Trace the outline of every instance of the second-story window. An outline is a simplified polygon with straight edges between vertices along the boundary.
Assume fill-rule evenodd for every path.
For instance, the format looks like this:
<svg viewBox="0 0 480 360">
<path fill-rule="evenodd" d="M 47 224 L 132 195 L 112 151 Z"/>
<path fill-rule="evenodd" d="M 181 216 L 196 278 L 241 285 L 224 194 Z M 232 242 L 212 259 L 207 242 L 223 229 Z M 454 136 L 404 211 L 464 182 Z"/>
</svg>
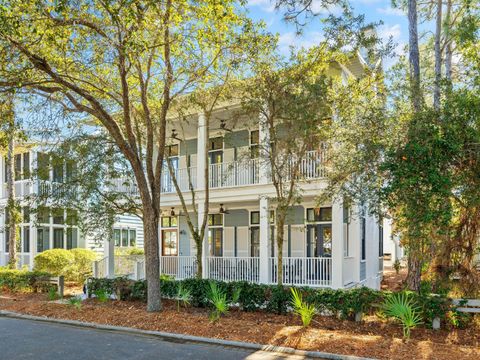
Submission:
<svg viewBox="0 0 480 360">
<path fill-rule="evenodd" d="M 223 161 L 223 137 L 215 137 L 217 138 L 213 138 L 209 139 L 209 163 L 211 164 L 215 164 L 222 163 Z"/>
<path fill-rule="evenodd" d="M 259 130 L 254 130 L 250 132 L 250 142 L 249 140 L 250 155 L 252 159 L 258 158 L 259 154 Z"/>
<path fill-rule="evenodd" d="M 38 178 L 41 180 L 48 181 L 49 179 L 49 155 L 45 153 L 39 152 L 37 155 L 37 166 Z"/>
</svg>

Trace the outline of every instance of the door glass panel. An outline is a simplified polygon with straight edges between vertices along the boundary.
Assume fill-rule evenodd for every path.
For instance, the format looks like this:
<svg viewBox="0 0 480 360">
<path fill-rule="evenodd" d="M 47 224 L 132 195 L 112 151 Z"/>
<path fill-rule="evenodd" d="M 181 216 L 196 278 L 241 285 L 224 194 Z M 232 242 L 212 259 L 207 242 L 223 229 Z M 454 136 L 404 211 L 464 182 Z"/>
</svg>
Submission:
<svg viewBox="0 0 480 360">
<path fill-rule="evenodd" d="M 171 230 L 164 230 L 163 232 L 162 230 L 163 248 L 163 255 L 166 256 L 177 256 L 178 254 L 178 244 L 177 231 Z"/>
<path fill-rule="evenodd" d="M 259 257 L 260 239 L 260 231 L 259 227 L 251 227 L 251 252 L 250 256 L 255 257 Z"/>
<path fill-rule="evenodd" d="M 223 229 L 219 228 L 212 228 L 214 229 L 209 229 L 209 235 L 210 255 L 212 256 L 216 256 L 221 257 L 223 252 L 222 244 L 223 240 Z"/>
<path fill-rule="evenodd" d="M 331 226 L 327 225 L 328 226 L 321 226 L 321 232 L 323 240 L 323 256 L 331 257 L 332 249 L 332 230 Z"/>
</svg>

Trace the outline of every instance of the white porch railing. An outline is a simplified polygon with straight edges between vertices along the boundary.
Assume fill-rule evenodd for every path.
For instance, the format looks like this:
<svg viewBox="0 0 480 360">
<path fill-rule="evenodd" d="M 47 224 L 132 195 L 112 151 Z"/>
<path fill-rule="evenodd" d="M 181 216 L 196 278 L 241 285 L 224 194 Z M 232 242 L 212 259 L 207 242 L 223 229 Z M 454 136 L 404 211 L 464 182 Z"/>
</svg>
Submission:
<svg viewBox="0 0 480 360">
<path fill-rule="evenodd" d="M 207 267 L 207 276 L 211 279 L 223 281 L 246 281 L 258 283 L 259 281 L 259 277 L 260 259 L 257 257 L 208 257 L 206 265 Z"/>
<path fill-rule="evenodd" d="M 14 186 L 15 192 L 16 197 L 22 197 L 30 195 L 32 192 L 32 180 L 28 179 L 23 179 L 25 180 L 17 180 L 14 182 Z M 3 199 L 8 197 L 7 189 L 7 185 L 8 184 L 4 183 L 1 195 Z"/>
<path fill-rule="evenodd" d="M 195 277 L 197 269 L 196 258 L 193 256 L 160 256 L 160 273 L 163 274 L 168 275 L 180 280 L 181 279 L 191 278 Z"/>
<path fill-rule="evenodd" d="M 115 192 L 122 193 L 129 196 L 139 196 L 139 191 L 137 186 L 135 182 L 131 180 L 123 178 L 119 178 L 115 179 L 111 179 L 110 178 L 109 183 L 110 190 Z"/>
<path fill-rule="evenodd" d="M 108 257 L 105 257 L 101 259 L 93 262 L 92 267 L 93 277 L 96 278 L 104 278 L 108 277 Z"/>
<path fill-rule="evenodd" d="M 331 286 L 332 263 L 331 258 L 299 257 L 287 257 L 283 259 L 283 282 L 285 285 L 316 286 L 320 287 Z M 277 258 L 269 258 L 269 283 L 277 283 Z"/>
<path fill-rule="evenodd" d="M 251 159 L 247 161 L 238 161 L 210 164 L 209 173 L 209 184 L 210 188 L 230 187 L 247 185 L 258 184 L 259 182 L 259 159 Z"/>
<path fill-rule="evenodd" d="M 197 184 L 196 167 L 192 167 L 188 168 L 179 168 L 175 170 L 175 177 L 177 181 L 179 187 L 181 191 L 189 191 L 191 188 L 195 189 Z M 174 183 L 169 172 L 168 168 L 165 167 L 163 170 L 162 179 L 162 186 L 161 191 L 164 193 L 175 193 L 176 191 Z"/>
<path fill-rule="evenodd" d="M 300 166 L 300 172 L 305 180 L 323 178 L 326 176 L 325 169 L 326 153 L 326 149 L 320 152 L 316 151 L 311 151 L 307 152 L 305 157 L 302 160 Z"/>
</svg>

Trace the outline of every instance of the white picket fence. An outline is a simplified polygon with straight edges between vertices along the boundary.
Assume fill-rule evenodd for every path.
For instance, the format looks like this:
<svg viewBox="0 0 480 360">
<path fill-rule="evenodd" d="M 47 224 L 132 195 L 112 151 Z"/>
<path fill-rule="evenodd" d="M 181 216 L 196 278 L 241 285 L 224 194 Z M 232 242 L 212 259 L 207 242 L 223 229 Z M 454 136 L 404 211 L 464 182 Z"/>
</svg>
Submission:
<svg viewBox="0 0 480 360">
<path fill-rule="evenodd" d="M 331 258 L 321 257 L 317 258 L 307 257 L 285 257 L 283 260 L 283 283 L 286 285 L 309 286 L 327 287 L 331 285 L 332 263 Z M 273 284 L 277 283 L 277 258 L 269 258 L 269 282 Z"/>
<path fill-rule="evenodd" d="M 93 262 L 92 266 L 93 276 L 95 278 L 104 278 L 108 277 L 108 257 L 105 257 L 101 259 Z"/>
</svg>

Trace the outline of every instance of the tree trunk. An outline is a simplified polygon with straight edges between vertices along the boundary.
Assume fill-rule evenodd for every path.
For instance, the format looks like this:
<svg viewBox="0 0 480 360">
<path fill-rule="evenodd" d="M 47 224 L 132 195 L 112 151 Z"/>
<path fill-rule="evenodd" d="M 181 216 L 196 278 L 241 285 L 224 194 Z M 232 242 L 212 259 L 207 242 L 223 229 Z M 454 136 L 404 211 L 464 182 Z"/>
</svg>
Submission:
<svg viewBox="0 0 480 360">
<path fill-rule="evenodd" d="M 16 212 L 16 205 L 14 181 L 14 174 L 15 170 L 14 159 L 14 152 L 15 148 L 14 139 L 14 125 L 12 119 L 10 124 L 8 149 L 6 163 L 7 161 L 7 194 L 8 192 L 7 208 L 9 220 L 8 224 L 9 230 L 9 236 L 8 240 L 9 244 L 9 260 L 8 264 L 10 269 L 16 269 L 17 265 L 17 259 L 16 222 L 17 215 Z"/>
<path fill-rule="evenodd" d="M 414 254 L 411 251 L 408 255 L 408 273 L 406 281 L 407 285 L 410 290 L 418 292 L 420 288 L 421 276 L 421 262 L 419 258 Z"/>
<path fill-rule="evenodd" d="M 202 238 L 201 240 L 199 236 L 196 236 L 196 254 L 197 266 L 197 270 L 196 277 L 201 280 L 203 273 L 203 255 L 202 257 L 203 251 L 203 240 Z"/>
<path fill-rule="evenodd" d="M 276 238 L 277 250 L 277 284 L 282 287 L 283 283 L 283 251 L 284 233 L 285 215 L 280 214 L 277 218 L 276 224 L 277 232 Z"/>
<path fill-rule="evenodd" d="M 420 79 L 420 67 L 419 50 L 418 41 L 417 18 L 417 0 L 408 0 L 408 10 L 409 32 L 409 55 L 410 71 L 411 93 L 412 104 L 415 112 L 420 111 L 422 102 L 421 98 Z"/>
<path fill-rule="evenodd" d="M 445 21 L 445 39 L 446 43 L 445 60 L 445 76 L 449 83 L 451 82 L 452 78 L 452 42 L 450 38 L 451 16 L 452 0 L 447 0 L 446 14 Z M 448 86 L 450 87 L 450 83 Z"/>
<path fill-rule="evenodd" d="M 442 55 L 441 46 L 442 24 L 442 0 L 437 0 L 436 21 L 435 43 L 434 47 L 435 51 L 435 70 L 434 94 L 433 106 L 434 104 L 434 109 L 438 111 L 440 108 L 440 98 L 441 94 L 440 85 L 441 79 Z"/>
<path fill-rule="evenodd" d="M 144 205 L 144 216 L 143 218 L 144 234 L 145 267 L 147 283 L 147 311 L 152 312 L 161 311 L 161 306 L 160 280 L 159 257 L 159 240 L 158 236 L 159 214 L 152 208 L 146 209 Z"/>
</svg>

